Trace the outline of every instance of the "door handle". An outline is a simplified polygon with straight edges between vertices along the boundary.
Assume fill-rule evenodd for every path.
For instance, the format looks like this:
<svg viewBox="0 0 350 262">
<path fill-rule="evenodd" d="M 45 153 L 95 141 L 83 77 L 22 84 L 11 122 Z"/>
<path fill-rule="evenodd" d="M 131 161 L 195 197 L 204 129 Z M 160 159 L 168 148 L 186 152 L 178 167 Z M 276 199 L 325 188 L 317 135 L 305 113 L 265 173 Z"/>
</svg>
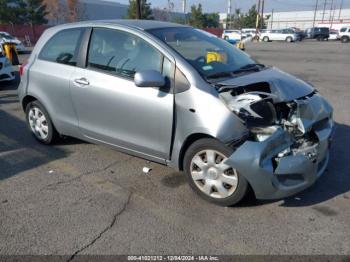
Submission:
<svg viewBox="0 0 350 262">
<path fill-rule="evenodd" d="M 81 86 L 86 86 L 90 84 L 88 80 L 86 78 L 82 77 L 82 78 L 75 79 L 74 82 L 75 83 Z"/>
</svg>

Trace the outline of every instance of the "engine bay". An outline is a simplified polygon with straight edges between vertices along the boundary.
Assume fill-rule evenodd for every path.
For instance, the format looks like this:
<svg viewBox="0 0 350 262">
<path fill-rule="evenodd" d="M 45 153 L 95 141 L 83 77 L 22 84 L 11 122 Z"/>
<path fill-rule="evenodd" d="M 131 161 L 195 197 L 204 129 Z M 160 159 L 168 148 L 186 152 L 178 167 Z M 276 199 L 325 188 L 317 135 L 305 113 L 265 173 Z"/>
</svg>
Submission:
<svg viewBox="0 0 350 262">
<path fill-rule="evenodd" d="M 249 135 L 246 140 L 258 142 L 263 142 L 274 134 L 278 130 L 282 130 L 286 132 L 290 140 L 290 146 L 275 155 L 273 159 L 274 166 L 277 166 L 280 159 L 286 156 L 293 155 L 291 156 L 303 155 L 313 162 L 317 161 L 319 146 L 319 141 L 317 133 L 317 129 L 321 129 L 327 124 L 329 120 L 328 116 L 319 116 L 315 116 L 316 112 L 313 108 L 313 103 L 309 103 L 317 93 L 315 91 L 306 96 L 290 101 L 281 101 L 277 95 L 272 93 L 268 83 L 264 82 L 250 85 L 230 88 L 222 86 L 219 92 L 220 97 L 231 111 L 241 119 L 249 130 Z"/>
</svg>

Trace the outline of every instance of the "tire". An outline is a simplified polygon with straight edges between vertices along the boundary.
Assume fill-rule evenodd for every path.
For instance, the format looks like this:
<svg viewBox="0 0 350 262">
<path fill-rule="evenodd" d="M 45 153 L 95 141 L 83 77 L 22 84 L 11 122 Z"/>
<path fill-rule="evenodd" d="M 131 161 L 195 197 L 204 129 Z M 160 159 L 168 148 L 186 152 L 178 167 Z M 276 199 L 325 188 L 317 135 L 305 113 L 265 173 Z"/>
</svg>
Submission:
<svg viewBox="0 0 350 262">
<path fill-rule="evenodd" d="M 189 147 L 184 156 L 184 170 L 191 188 L 200 196 L 204 199 L 215 204 L 223 206 L 231 206 L 236 204 L 242 200 L 248 191 L 249 186 L 247 180 L 234 169 L 231 167 L 222 163 L 232 154 L 234 150 L 228 147 L 219 141 L 211 138 L 205 138 L 196 141 Z"/>
<path fill-rule="evenodd" d="M 317 41 L 322 41 L 322 37 L 320 36 L 318 36 L 317 39 Z"/>
<path fill-rule="evenodd" d="M 224 36 L 224 40 L 228 40 L 230 38 L 228 36 Z"/>
<path fill-rule="evenodd" d="M 52 123 L 51 119 L 44 106 L 38 101 L 33 101 L 27 105 L 26 110 L 26 122 L 29 129 L 36 139 L 42 143 L 47 144 L 51 144 L 58 139 L 59 135 L 56 130 Z"/>
<path fill-rule="evenodd" d="M 269 42 L 269 37 L 265 36 L 264 38 L 263 36 L 263 41 L 265 42 Z"/>
<path fill-rule="evenodd" d="M 344 43 L 348 43 L 350 40 L 350 38 L 346 36 L 344 36 L 341 38 L 341 42 Z"/>
<path fill-rule="evenodd" d="M 292 37 L 287 37 L 285 41 L 289 43 L 293 41 Z"/>
</svg>

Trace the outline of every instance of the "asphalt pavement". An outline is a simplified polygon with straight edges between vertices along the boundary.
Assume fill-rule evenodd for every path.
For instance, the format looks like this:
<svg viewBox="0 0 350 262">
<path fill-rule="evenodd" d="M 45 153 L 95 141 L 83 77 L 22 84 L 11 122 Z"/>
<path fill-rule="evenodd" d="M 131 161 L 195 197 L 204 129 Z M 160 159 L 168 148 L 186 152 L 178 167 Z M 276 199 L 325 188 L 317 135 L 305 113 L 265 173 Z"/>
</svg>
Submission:
<svg viewBox="0 0 350 262">
<path fill-rule="evenodd" d="M 121 153 L 104 146 L 94 145 L 71 138 L 64 139 L 54 146 L 46 146 L 37 142 L 26 128 L 22 109 L 18 102 L 16 91 L 18 80 L 13 83 L 0 83 L 0 254 L 51 254 L 66 255 L 74 259 L 79 254 L 245 254 L 350 254 L 350 52 L 350 44 L 332 42 L 272 43 L 249 43 L 246 51 L 262 63 L 275 66 L 314 84 L 322 95 L 328 99 L 335 108 L 334 116 L 337 126 L 329 167 L 324 175 L 309 189 L 295 196 L 279 201 L 257 201 L 251 196 L 237 207 L 225 208 L 210 204 L 201 199 L 190 190 L 184 175 L 169 168 Z M 141 171 L 145 166 L 153 169 L 148 175 Z M 21 55 L 21 61 L 25 60 L 26 55 Z"/>
</svg>

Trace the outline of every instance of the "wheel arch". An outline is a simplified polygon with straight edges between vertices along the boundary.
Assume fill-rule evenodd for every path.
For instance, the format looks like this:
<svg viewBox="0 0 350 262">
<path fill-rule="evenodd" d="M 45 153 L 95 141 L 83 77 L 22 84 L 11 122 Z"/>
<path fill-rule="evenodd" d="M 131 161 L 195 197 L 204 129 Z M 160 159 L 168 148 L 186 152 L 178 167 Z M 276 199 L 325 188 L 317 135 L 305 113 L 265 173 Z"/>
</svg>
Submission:
<svg viewBox="0 0 350 262">
<path fill-rule="evenodd" d="M 21 101 L 23 111 L 25 111 L 28 104 L 34 101 L 38 101 L 41 102 L 35 97 L 30 95 L 26 95 L 22 100 L 22 103 Z"/>
<path fill-rule="evenodd" d="M 55 122 L 45 104 L 40 101 L 41 100 L 36 97 L 31 95 L 26 95 L 22 100 L 21 104 L 22 104 L 23 111 L 26 112 L 26 108 L 28 104 L 34 101 L 38 101 L 44 108 L 47 112 L 49 116 L 53 127 L 56 132 L 57 132 L 57 130 Z"/>
<path fill-rule="evenodd" d="M 192 144 L 200 139 L 207 138 L 209 138 L 216 139 L 216 138 L 210 135 L 203 133 L 196 133 L 189 135 L 185 140 L 181 148 L 178 160 L 178 166 L 180 171 L 183 171 L 183 163 L 186 151 Z"/>
</svg>

